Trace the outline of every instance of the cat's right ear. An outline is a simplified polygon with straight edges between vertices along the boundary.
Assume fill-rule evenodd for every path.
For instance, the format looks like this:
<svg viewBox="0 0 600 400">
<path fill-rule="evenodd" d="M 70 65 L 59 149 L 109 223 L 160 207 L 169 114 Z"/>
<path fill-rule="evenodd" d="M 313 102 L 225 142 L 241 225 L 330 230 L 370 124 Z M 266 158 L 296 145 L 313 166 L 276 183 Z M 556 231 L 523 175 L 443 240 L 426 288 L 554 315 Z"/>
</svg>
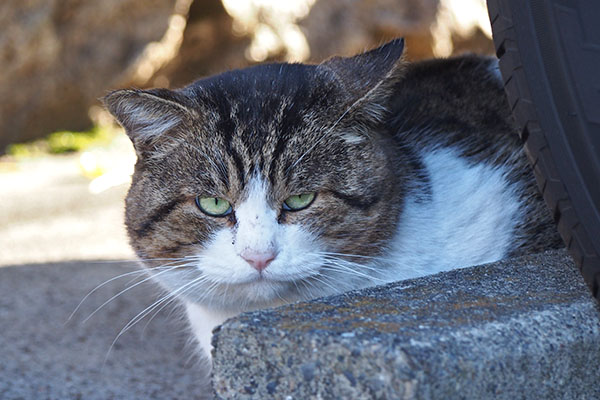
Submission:
<svg viewBox="0 0 600 400">
<path fill-rule="evenodd" d="M 375 49 L 350 57 L 333 57 L 320 64 L 319 68 L 331 71 L 351 96 L 353 101 L 369 95 L 369 93 L 378 92 L 374 97 L 380 97 L 388 92 L 395 81 L 399 80 L 403 74 L 405 63 L 403 59 L 404 45 L 404 38 L 397 38 Z"/>
<path fill-rule="evenodd" d="M 404 39 L 400 38 L 391 41 L 375 49 L 350 57 L 333 57 L 320 64 L 318 68 L 332 74 L 334 78 L 342 88 L 345 103 L 348 110 L 353 109 L 354 121 L 364 121 L 379 122 L 383 119 L 387 105 L 387 101 L 394 92 L 394 85 L 403 77 L 406 63 L 403 58 L 404 46 Z"/>
<path fill-rule="evenodd" d="M 195 115 L 194 111 L 186 106 L 187 99 L 178 93 L 167 89 L 154 89 L 148 90 L 127 89 L 112 91 L 102 99 L 104 105 L 126 131 L 132 142 L 139 156 L 143 156 L 157 148 L 159 143 L 172 136 L 169 134 L 187 122 Z"/>
</svg>

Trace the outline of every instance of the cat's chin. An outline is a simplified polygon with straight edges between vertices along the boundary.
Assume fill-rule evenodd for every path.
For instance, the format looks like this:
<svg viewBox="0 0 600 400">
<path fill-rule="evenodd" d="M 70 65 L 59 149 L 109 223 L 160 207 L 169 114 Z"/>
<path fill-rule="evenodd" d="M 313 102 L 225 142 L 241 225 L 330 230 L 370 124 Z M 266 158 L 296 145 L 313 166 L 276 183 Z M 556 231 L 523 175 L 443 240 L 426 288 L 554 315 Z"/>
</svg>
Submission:
<svg viewBox="0 0 600 400">
<path fill-rule="evenodd" d="M 262 307 L 282 304 L 295 301 L 298 296 L 295 290 L 292 290 L 293 286 L 292 282 L 275 281 L 264 277 L 261 277 L 249 282 L 233 285 L 231 291 L 236 293 L 235 296 L 242 302 L 253 306 Z"/>
<path fill-rule="evenodd" d="M 295 289 L 293 282 L 284 282 L 271 280 L 263 277 L 240 283 L 224 283 L 212 289 L 213 294 L 208 297 L 201 290 L 197 293 L 189 293 L 185 296 L 186 300 L 211 307 L 229 309 L 235 309 L 239 311 L 245 311 L 253 309 L 275 306 L 295 301 L 301 298 Z"/>
</svg>

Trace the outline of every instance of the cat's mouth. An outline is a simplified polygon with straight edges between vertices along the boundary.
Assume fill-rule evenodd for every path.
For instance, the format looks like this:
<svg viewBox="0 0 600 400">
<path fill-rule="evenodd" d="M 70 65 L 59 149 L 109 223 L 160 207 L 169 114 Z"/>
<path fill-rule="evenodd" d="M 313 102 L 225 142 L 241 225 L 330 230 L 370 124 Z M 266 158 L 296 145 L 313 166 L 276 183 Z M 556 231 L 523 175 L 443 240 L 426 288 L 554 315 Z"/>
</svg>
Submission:
<svg viewBox="0 0 600 400">
<path fill-rule="evenodd" d="M 312 274 L 305 272 L 304 273 L 288 274 L 281 276 L 277 274 L 269 273 L 266 270 L 260 273 L 252 274 L 252 276 L 233 282 L 224 283 L 230 287 L 247 288 L 252 288 L 259 290 L 262 288 L 268 288 L 289 291 L 291 287 L 299 284 L 304 281 L 310 280 L 313 276 Z"/>
<path fill-rule="evenodd" d="M 280 279 L 267 276 L 263 274 L 258 274 L 254 276 L 234 283 L 232 285 L 248 285 L 279 284 L 286 284 L 291 283 L 295 280 L 284 279 Z"/>
<path fill-rule="evenodd" d="M 293 289 L 294 285 L 292 282 L 285 282 L 272 280 L 264 277 L 256 277 L 255 279 L 229 286 L 228 292 L 232 294 L 240 300 L 235 301 L 248 301 L 252 304 L 272 305 L 274 301 L 278 302 L 283 299 L 287 302 L 296 300 L 297 294 Z"/>
<path fill-rule="evenodd" d="M 292 284 L 295 282 L 298 282 L 309 279 L 315 275 L 308 272 L 289 274 L 282 276 L 276 274 L 270 273 L 267 271 L 262 271 L 264 272 L 259 272 L 248 278 L 244 280 L 233 283 L 236 284 Z"/>
</svg>

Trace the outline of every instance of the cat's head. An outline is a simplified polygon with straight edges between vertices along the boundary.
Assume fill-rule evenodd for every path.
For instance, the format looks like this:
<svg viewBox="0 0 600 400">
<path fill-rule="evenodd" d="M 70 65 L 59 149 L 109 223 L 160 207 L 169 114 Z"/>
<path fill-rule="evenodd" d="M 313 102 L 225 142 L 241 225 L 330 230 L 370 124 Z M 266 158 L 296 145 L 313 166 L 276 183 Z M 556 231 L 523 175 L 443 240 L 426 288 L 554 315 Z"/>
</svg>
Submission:
<svg viewBox="0 0 600 400">
<path fill-rule="evenodd" d="M 136 149 L 138 160 L 126 204 L 126 223 L 132 246 L 148 268 L 153 268 L 159 281 L 186 299 L 226 307 L 252 307 L 318 296 L 359 286 L 374 274 L 367 265 L 384 250 L 394 231 L 401 208 L 403 178 L 389 154 L 393 147 L 389 138 L 377 127 L 384 115 L 387 95 L 391 87 L 402 75 L 403 40 L 396 40 L 369 52 L 348 58 L 335 57 L 319 65 L 287 64 L 270 64 L 225 73 L 198 81 L 183 89 L 123 90 L 110 93 L 105 99 L 106 106 L 125 128 Z"/>
</svg>

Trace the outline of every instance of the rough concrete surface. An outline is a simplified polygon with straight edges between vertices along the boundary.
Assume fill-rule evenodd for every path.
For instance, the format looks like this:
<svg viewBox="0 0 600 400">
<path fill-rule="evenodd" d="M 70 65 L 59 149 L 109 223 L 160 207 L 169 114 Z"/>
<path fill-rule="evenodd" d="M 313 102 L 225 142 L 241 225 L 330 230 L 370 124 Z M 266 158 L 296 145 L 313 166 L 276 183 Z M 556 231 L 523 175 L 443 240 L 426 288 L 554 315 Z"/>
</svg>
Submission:
<svg viewBox="0 0 600 400">
<path fill-rule="evenodd" d="M 600 311 L 566 252 L 557 251 L 434 275 L 328 298 L 245 314 L 226 322 L 213 337 L 214 347 L 213 388 L 219 398 L 329 399 L 333 398 L 354 399 L 600 399 Z"/>
<path fill-rule="evenodd" d="M 154 284 L 143 283 L 113 300 L 84 323 L 84 319 L 103 303 L 124 288 L 138 281 L 132 279 L 141 274 L 133 274 L 113 281 L 92 294 L 68 323 L 68 317 L 83 297 L 98 285 L 118 275 L 136 270 L 133 265 L 98 262 L 74 262 L 58 264 L 34 265 L 0 268 L 0 400 L 31 399 L 103 399 L 195 399 L 208 398 L 206 368 L 195 358 L 181 313 L 170 306 L 161 311 L 149 322 L 152 313 L 119 338 L 108 355 L 111 344 L 121 329 L 140 312 L 157 299 L 161 292 Z"/>
</svg>

